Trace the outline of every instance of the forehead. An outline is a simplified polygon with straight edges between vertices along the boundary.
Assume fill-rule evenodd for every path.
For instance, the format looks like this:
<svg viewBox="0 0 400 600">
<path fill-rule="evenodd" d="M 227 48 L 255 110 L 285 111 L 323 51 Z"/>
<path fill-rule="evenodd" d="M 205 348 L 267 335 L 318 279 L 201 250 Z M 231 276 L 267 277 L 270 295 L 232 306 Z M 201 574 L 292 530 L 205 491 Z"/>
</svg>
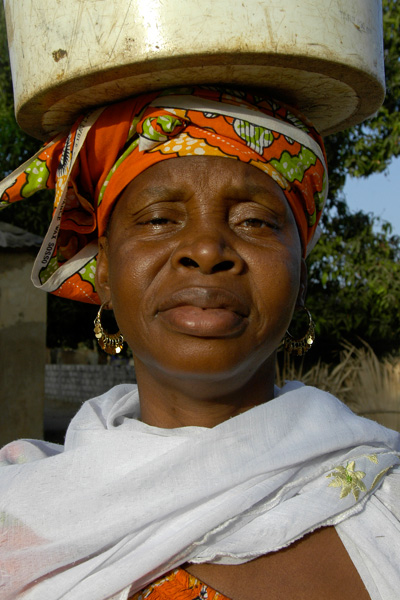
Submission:
<svg viewBox="0 0 400 600">
<path fill-rule="evenodd" d="M 259 169 L 253 166 L 234 159 L 208 156 L 202 157 L 191 156 L 182 158 L 173 158 L 162 161 L 151 166 L 135 178 L 125 189 L 120 198 L 139 200 L 139 196 L 146 195 L 155 199 L 171 190 L 180 199 L 205 190 L 214 192 L 219 195 L 224 195 L 240 199 L 249 196 L 263 196 L 288 207 L 288 203 L 282 190 L 276 182 L 268 175 Z"/>
</svg>

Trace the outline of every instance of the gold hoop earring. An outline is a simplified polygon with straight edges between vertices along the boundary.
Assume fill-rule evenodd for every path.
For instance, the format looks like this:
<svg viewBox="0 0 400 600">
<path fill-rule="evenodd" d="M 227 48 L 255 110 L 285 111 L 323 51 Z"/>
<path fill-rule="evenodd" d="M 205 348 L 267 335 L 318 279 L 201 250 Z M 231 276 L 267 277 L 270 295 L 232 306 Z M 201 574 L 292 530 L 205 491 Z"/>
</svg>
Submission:
<svg viewBox="0 0 400 600">
<path fill-rule="evenodd" d="M 300 356 L 304 355 L 311 347 L 315 339 L 315 326 L 310 313 L 306 307 L 302 306 L 301 308 L 306 312 L 309 320 L 307 332 L 302 338 L 296 339 L 287 331 L 284 337 L 283 341 L 285 350 L 290 354 L 294 353 Z"/>
<path fill-rule="evenodd" d="M 98 312 L 94 321 L 94 330 L 95 336 L 102 350 L 111 355 L 119 354 L 123 348 L 124 338 L 120 331 L 116 332 L 118 333 L 110 334 L 104 330 L 101 323 L 101 317 L 103 309 L 108 302 L 104 302 L 101 306 Z"/>
</svg>

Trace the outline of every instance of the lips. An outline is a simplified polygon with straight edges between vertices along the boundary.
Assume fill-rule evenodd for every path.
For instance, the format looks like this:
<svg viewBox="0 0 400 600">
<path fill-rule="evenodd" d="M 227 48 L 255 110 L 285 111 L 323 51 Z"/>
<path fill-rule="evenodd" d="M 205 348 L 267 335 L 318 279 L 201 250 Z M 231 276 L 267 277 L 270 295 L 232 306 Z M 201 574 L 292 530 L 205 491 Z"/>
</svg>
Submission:
<svg viewBox="0 0 400 600">
<path fill-rule="evenodd" d="M 221 288 L 191 287 L 174 292 L 160 302 L 156 315 L 169 327 L 179 332 L 198 337 L 230 337 L 238 335 L 246 328 L 249 314 L 248 306 L 237 294 Z"/>
</svg>

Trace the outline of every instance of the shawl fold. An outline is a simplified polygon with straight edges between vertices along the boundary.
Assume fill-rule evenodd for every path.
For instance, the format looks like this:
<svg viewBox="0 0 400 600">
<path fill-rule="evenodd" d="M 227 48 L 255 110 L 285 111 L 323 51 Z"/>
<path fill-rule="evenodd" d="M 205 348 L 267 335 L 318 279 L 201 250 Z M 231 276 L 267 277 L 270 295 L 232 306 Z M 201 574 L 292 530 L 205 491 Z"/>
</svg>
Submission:
<svg viewBox="0 0 400 600">
<path fill-rule="evenodd" d="M 0 451 L 0 565 L 0 599 L 10 600 L 21 595 L 28 600 L 84 599 L 106 600 L 132 584 L 131 593 L 138 591 L 157 577 L 186 561 L 199 562 L 240 563 L 284 547 L 320 526 L 336 525 L 344 540 L 347 531 L 342 526 L 365 513 L 368 506 L 376 506 L 378 490 L 385 478 L 400 461 L 400 434 L 355 415 L 339 401 L 327 393 L 293 382 L 276 391 L 277 397 L 213 428 L 189 427 L 174 429 L 155 428 L 141 422 L 137 387 L 129 385 L 118 386 L 102 396 L 86 402 L 73 420 L 67 432 L 64 448 L 38 441 L 16 441 Z"/>
</svg>

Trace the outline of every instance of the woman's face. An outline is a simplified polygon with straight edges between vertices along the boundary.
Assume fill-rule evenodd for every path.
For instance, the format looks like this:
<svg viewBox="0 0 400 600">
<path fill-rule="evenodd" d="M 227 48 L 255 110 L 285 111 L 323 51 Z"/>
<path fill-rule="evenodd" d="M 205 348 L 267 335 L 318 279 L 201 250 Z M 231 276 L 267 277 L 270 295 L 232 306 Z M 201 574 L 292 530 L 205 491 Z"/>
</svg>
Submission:
<svg viewBox="0 0 400 600">
<path fill-rule="evenodd" d="M 101 238 L 97 272 L 99 294 L 103 301 L 110 300 L 117 322 L 136 359 L 148 368 L 174 377 L 221 378 L 238 375 L 251 377 L 276 350 L 288 327 L 296 302 L 302 302 L 304 273 L 299 236 L 294 218 L 282 190 L 271 178 L 256 168 L 241 162 L 217 157 L 189 157 L 172 159 L 155 164 L 132 181 L 122 194 L 114 210 L 107 238 Z"/>
</svg>

